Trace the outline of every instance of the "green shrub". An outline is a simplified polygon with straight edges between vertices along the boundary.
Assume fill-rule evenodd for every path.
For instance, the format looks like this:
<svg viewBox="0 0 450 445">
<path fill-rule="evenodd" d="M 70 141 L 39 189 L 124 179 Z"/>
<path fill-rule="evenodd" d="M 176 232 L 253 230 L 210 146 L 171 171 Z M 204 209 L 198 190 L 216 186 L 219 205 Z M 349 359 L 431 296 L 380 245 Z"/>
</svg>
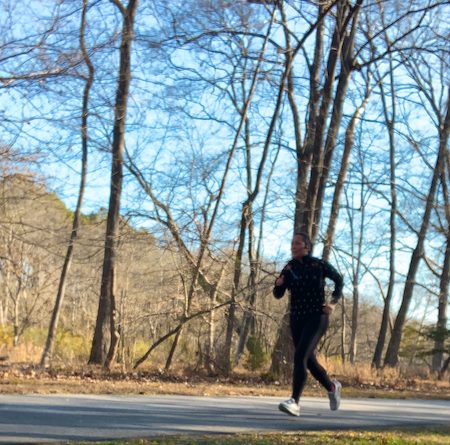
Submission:
<svg viewBox="0 0 450 445">
<path fill-rule="evenodd" d="M 54 356 L 61 360 L 67 364 L 85 363 L 89 355 L 91 344 L 90 339 L 83 335 L 77 334 L 67 330 L 58 329 L 56 335 L 54 351 Z"/>
<path fill-rule="evenodd" d="M 249 354 L 247 358 L 246 365 L 247 368 L 253 371 L 260 369 L 266 364 L 268 358 L 268 354 L 264 351 L 263 344 L 259 337 L 253 336 L 249 336 L 246 346 Z"/>
<path fill-rule="evenodd" d="M 14 337 L 13 331 L 13 327 L 10 325 L 2 325 L 4 326 L 0 326 L 0 343 L 1 347 L 7 347 L 5 348 L 12 346 L 13 342 L 13 335 Z"/>
</svg>

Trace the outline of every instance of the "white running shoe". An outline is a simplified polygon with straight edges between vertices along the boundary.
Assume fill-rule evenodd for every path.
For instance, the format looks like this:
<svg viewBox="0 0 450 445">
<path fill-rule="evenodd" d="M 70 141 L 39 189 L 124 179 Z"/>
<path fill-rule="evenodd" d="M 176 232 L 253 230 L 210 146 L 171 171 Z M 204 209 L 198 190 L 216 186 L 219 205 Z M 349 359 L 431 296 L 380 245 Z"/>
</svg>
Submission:
<svg viewBox="0 0 450 445">
<path fill-rule="evenodd" d="M 298 403 L 292 398 L 280 403 L 278 407 L 279 407 L 279 410 L 293 416 L 299 416 L 300 414 L 300 407 Z"/>
<path fill-rule="evenodd" d="M 330 409 L 334 411 L 339 409 L 341 398 L 341 394 L 342 386 L 340 382 L 336 380 L 332 380 L 335 386 L 335 390 L 332 392 L 328 392 L 328 394 L 330 405 Z"/>
</svg>

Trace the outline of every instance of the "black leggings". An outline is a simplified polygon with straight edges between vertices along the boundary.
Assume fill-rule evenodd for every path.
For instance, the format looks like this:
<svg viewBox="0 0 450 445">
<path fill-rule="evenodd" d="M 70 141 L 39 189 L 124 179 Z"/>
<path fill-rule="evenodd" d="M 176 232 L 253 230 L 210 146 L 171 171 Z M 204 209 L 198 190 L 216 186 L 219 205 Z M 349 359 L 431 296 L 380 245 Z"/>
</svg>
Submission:
<svg viewBox="0 0 450 445">
<path fill-rule="evenodd" d="M 305 385 L 307 377 L 307 368 L 316 380 L 329 392 L 333 391 L 334 387 L 326 371 L 318 362 L 315 355 L 315 349 L 320 339 L 327 330 L 329 322 L 329 315 L 322 313 L 313 314 L 300 320 L 291 320 L 291 331 L 295 349 L 294 359 L 293 382 L 292 398 L 298 401 Z"/>
</svg>

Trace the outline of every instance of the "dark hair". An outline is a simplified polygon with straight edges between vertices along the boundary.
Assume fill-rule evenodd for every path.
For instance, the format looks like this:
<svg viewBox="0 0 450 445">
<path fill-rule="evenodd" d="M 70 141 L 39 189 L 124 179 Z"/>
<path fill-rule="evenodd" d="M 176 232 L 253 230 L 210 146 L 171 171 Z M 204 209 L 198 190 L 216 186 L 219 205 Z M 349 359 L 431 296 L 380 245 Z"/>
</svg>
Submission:
<svg viewBox="0 0 450 445">
<path fill-rule="evenodd" d="M 309 252 L 310 254 L 312 251 L 312 242 L 309 236 L 306 232 L 296 232 L 295 231 L 294 236 L 300 236 L 303 238 L 305 245 Z"/>
</svg>

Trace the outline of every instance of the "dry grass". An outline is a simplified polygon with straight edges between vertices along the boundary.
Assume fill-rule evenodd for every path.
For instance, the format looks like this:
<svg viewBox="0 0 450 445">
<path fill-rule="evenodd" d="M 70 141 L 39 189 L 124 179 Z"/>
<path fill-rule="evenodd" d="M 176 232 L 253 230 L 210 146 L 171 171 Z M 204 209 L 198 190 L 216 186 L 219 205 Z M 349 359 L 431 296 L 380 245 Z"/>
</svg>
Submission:
<svg viewBox="0 0 450 445">
<path fill-rule="evenodd" d="M 432 428 L 403 430 L 391 429 L 387 431 L 304 431 L 300 433 L 244 434 L 205 436 L 194 437 L 190 436 L 168 436 L 144 439 L 120 440 L 101 442 L 102 445 L 450 445 L 450 427 L 446 426 Z M 87 445 L 87 442 L 82 442 L 78 445 Z"/>
<path fill-rule="evenodd" d="M 290 385 L 268 380 L 263 376 L 241 369 L 229 377 L 209 376 L 198 372 L 180 371 L 169 374 L 162 373 L 156 369 L 148 368 L 133 372 L 116 369 L 109 372 L 97 367 L 88 366 L 78 367 L 65 367 L 42 369 L 35 365 L 25 364 L 4 364 L 0 368 L 0 392 L 5 393 L 39 393 L 43 394 L 58 393 L 105 394 L 169 394 L 219 396 L 275 396 L 283 397 L 290 392 Z M 408 398 L 429 398 L 450 400 L 450 382 L 427 378 L 402 377 L 398 371 L 386 371 L 376 372 L 363 365 L 353 367 L 327 364 L 328 368 L 343 384 L 345 397 Z M 323 389 L 310 377 L 304 392 L 304 396 L 324 396 Z"/>
<path fill-rule="evenodd" d="M 15 348 L 8 348 L 9 359 L 0 363 L 0 392 L 5 393 L 67 393 L 102 394 L 168 394 L 226 396 L 270 396 L 285 397 L 290 391 L 290 383 L 283 384 L 267 378 L 263 373 L 251 372 L 241 366 L 228 378 L 208 375 L 197 370 L 176 369 L 168 375 L 161 372 L 153 356 L 152 367 L 145 363 L 136 371 L 128 370 L 118 366 L 110 373 L 100 368 L 82 365 L 85 360 L 66 357 L 50 369 L 41 369 L 38 365 L 42 349 L 29 342 Z M 329 372 L 343 383 L 344 395 L 349 397 L 412 398 L 432 398 L 450 400 L 450 377 L 447 373 L 447 380 L 440 381 L 418 368 L 373 370 L 369 364 L 358 364 L 354 366 L 337 360 L 325 360 L 322 356 L 320 360 Z M 324 396 L 323 389 L 310 377 L 304 392 L 304 396 Z"/>
</svg>

